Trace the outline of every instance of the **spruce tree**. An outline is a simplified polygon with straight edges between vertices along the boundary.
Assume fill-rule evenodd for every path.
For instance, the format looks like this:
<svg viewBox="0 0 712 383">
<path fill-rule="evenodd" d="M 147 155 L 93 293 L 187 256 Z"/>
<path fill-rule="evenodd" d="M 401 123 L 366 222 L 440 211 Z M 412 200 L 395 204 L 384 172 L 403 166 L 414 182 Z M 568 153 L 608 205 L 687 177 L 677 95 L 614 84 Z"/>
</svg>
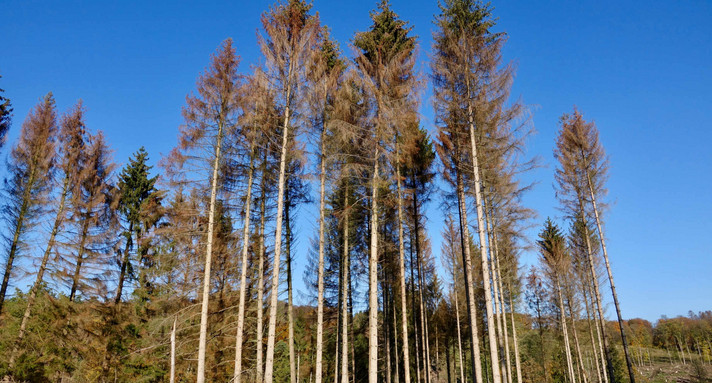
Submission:
<svg viewBox="0 0 712 383">
<path fill-rule="evenodd" d="M 1 314 L 3 305 L 16 258 L 28 252 L 29 245 L 26 241 L 27 234 L 32 230 L 42 216 L 47 203 L 56 162 L 55 144 L 57 131 L 57 120 L 54 97 L 49 92 L 36 107 L 32 110 L 23 124 L 19 140 L 11 152 L 4 187 L 5 200 L 2 210 L 2 216 L 6 223 L 8 230 L 3 237 L 6 245 L 5 266 L 0 293 L 0 312 Z"/>
<path fill-rule="evenodd" d="M 114 299 L 116 303 L 120 302 L 125 281 L 127 276 L 135 276 L 138 268 L 139 291 L 142 299 L 146 298 L 147 283 L 145 270 L 147 261 L 147 247 L 142 242 L 143 235 L 156 225 L 160 217 L 160 195 L 155 186 L 158 176 L 150 177 L 150 171 L 152 167 L 147 164 L 148 154 L 143 146 L 132 157 L 119 176 L 118 188 L 119 192 L 119 203 L 118 210 L 126 227 L 122 235 L 125 241 L 124 251 L 121 255 L 119 276 L 116 294 Z M 136 248 L 136 255 L 133 260 L 131 254 Z"/>
</svg>

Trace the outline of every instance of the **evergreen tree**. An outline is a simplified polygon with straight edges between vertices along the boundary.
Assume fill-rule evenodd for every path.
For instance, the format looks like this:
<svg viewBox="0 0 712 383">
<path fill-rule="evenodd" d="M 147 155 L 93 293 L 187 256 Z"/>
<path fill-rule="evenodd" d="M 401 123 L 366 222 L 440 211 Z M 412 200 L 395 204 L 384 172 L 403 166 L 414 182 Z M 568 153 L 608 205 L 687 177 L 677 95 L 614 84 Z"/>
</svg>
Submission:
<svg viewBox="0 0 712 383">
<path fill-rule="evenodd" d="M 138 270 L 139 289 L 142 299 L 146 299 L 147 287 L 146 272 L 143 270 L 151 264 L 147 258 L 148 252 L 147 245 L 142 242 L 143 236 L 158 223 L 160 216 L 160 194 L 155 186 L 158 176 L 149 177 L 151 167 L 147 164 L 148 154 L 142 146 L 129 160 L 119 176 L 118 188 L 119 196 L 119 205 L 118 210 L 126 227 L 123 235 L 125 242 L 123 254 L 121 254 L 118 284 L 114 301 L 120 303 L 126 277 L 137 275 L 134 270 Z M 132 260 L 133 248 L 137 248 L 136 255 Z"/>
<path fill-rule="evenodd" d="M 51 190 L 53 176 L 57 160 L 55 151 L 57 128 L 57 120 L 54 97 L 49 92 L 30 113 L 22 126 L 19 140 L 11 152 L 3 190 L 6 198 L 2 209 L 2 217 L 6 223 L 8 230 L 3 236 L 6 248 L 5 265 L 2 283 L 0 290 L 0 314 L 2 310 L 16 258 L 28 252 L 30 244 L 26 242 L 27 235 L 40 220 L 48 202 L 48 194 Z"/>
<path fill-rule="evenodd" d="M 12 115 L 13 109 L 10 100 L 2 95 L 5 91 L 0 87 L 0 149 L 3 147 L 6 141 L 6 136 L 11 124 Z"/>
</svg>

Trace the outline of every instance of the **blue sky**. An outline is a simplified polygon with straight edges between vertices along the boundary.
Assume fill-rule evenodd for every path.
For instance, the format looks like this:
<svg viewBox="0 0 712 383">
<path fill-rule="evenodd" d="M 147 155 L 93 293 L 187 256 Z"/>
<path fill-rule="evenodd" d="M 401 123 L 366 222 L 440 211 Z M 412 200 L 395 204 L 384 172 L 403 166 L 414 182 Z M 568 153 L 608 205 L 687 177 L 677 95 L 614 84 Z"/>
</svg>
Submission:
<svg viewBox="0 0 712 383">
<path fill-rule="evenodd" d="M 560 219 L 552 185 L 554 164 L 552 150 L 559 116 L 577 105 L 587 118 L 595 120 L 611 161 L 609 188 L 612 207 L 606 215 L 609 250 L 624 316 L 650 319 L 711 309 L 709 297 L 712 292 L 712 235 L 710 191 L 712 187 L 712 125 L 712 4 L 708 1 L 498 1 L 493 3 L 498 21 L 497 29 L 510 35 L 503 54 L 518 65 L 512 95 L 531 107 L 536 134 L 528 142 L 528 156 L 540 156 L 545 166 L 525 176 L 525 181 L 538 183 L 523 202 L 538 212 L 537 226 L 548 216 Z M 87 110 L 87 124 L 92 130 L 103 129 L 119 163 L 125 163 L 130 154 L 144 144 L 155 162 L 175 145 L 185 95 L 193 90 L 196 79 L 221 41 L 231 36 L 243 61 L 243 71 L 260 62 L 256 38 L 260 15 L 272 2 L 244 1 L 205 4 L 201 2 L 80 2 L 74 1 L 52 2 L 5 0 L 0 8 L 0 86 L 14 104 L 14 122 L 9 143 L 13 143 L 28 111 L 48 90 L 53 92 L 61 111 L 83 98 Z M 348 55 L 348 43 L 355 32 L 366 30 L 370 24 L 369 13 L 377 1 L 358 2 L 314 0 L 314 8 Z M 436 1 L 392 1 L 392 8 L 411 24 L 420 39 L 420 70 L 426 75 Z M 434 253 L 439 254 L 442 217 L 435 202 L 427 210 Z M 314 206 L 304 206 L 300 243 L 307 244 L 314 231 Z M 428 129 L 434 130 L 428 91 L 423 95 L 422 120 Z M 536 255 L 528 252 L 521 257 L 524 264 L 535 262 Z M 301 283 L 302 267 L 298 267 L 295 280 Z M 305 246 L 300 245 L 302 265 Z"/>
</svg>

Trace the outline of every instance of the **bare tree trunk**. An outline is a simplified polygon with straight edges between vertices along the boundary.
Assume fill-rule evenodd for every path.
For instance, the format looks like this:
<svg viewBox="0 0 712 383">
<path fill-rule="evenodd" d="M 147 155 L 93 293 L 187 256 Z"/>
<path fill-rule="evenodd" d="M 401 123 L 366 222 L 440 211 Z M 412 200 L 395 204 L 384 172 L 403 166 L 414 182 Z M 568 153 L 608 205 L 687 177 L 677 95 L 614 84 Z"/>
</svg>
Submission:
<svg viewBox="0 0 712 383">
<path fill-rule="evenodd" d="M 499 273 L 498 254 L 498 247 L 494 232 L 494 225 L 492 221 L 492 210 L 489 214 L 485 216 L 489 228 L 490 252 L 491 272 L 493 285 L 495 318 L 497 326 L 498 344 L 500 351 L 504 357 L 499 360 L 501 370 L 505 376 L 508 383 L 512 383 L 508 339 L 506 324 L 504 320 L 504 312 L 502 294 L 501 278 Z"/>
<path fill-rule="evenodd" d="M 208 223 L 205 265 L 203 280 L 203 285 L 201 315 L 199 345 L 198 358 L 197 379 L 197 383 L 205 383 L 205 361 L 207 341 L 208 314 L 210 289 L 212 250 L 214 226 L 215 211 L 217 192 L 218 175 L 224 126 L 221 120 L 219 124 L 214 157 L 212 173 L 210 201 L 208 216 Z"/>
<path fill-rule="evenodd" d="M 292 240 L 292 235 L 290 215 L 291 205 L 290 188 L 287 184 L 285 192 L 286 199 L 285 214 L 285 221 L 284 223 L 286 227 L 285 244 L 285 256 L 287 272 L 288 304 L 287 308 L 288 312 L 288 330 L 290 381 L 292 383 L 296 383 L 296 367 L 294 329 L 293 298 L 292 275 L 292 256 L 291 252 Z M 316 379 L 319 379 L 318 374 Z"/>
<path fill-rule="evenodd" d="M 343 242 L 344 246 L 343 251 L 343 264 L 344 269 L 343 276 L 344 280 L 342 286 L 342 315 L 341 334 L 342 338 L 341 383 L 349 383 L 348 350 L 348 324 L 349 320 L 348 309 L 348 303 L 347 299 L 349 292 L 350 257 L 349 238 L 349 212 L 348 187 L 344 187 L 344 202 L 343 225 Z"/>
<path fill-rule="evenodd" d="M 499 359 L 496 344 L 494 313 L 492 299 L 492 288 L 490 285 L 490 272 L 488 264 L 488 251 L 484 212 L 484 203 L 481 189 L 482 185 L 478 160 L 475 133 L 474 117 L 471 102 L 468 102 L 468 113 L 471 153 L 472 168 L 474 179 L 474 186 L 478 227 L 480 246 L 480 250 L 485 297 L 485 302 L 488 333 L 490 345 L 490 354 L 492 362 L 492 371 L 493 383 L 502 383 L 500 368 L 497 362 Z M 470 91 L 469 78 L 468 81 L 468 96 Z"/>
<path fill-rule="evenodd" d="M 588 187 L 596 223 L 606 268 L 608 275 L 618 321 L 625 355 L 626 363 L 629 374 L 630 383 L 635 383 L 635 375 L 630 358 L 627 340 L 623 326 L 623 321 L 617 294 L 610 265 L 603 232 L 591 179 L 588 169 L 586 173 L 588 183 Z"/>
<path fill-rule="evenodd" d="M 598 313 L 598 326 L 602 339 L 602 348 L 601 352 L 604 356 L 606 361 L 606 367 L 602 372 L 604 377 L 604 381 L 609 381 L 609 377 L 613 380 L 613 367 L 609 351 L 608 338 L 605 329 L 605 318 L 603 313 L 602 302 L 599 286 L 594 264 L 593 254 L 584 207 L 583 204 L 583 198 L 579 195 L 579 203 L 581 207 L 581 218 L 583 222 L 584 234 L 586 242 L 588 258 L 588 262 L 594 291 L 593 295 Z"/>
<path fill-rule="evenodd" d="M 275 347 L 276 323 L 279 289 L 280 263 L 281 259 L 282 231 L 284 208 L 284 199 L 286 172 L 290 117 L 291 83 L 293 69 L 293 63 L 290 61 L 285 101 L 287 100 L 285 107 L 284 118 L 282 128 L 282 141 L 280 159 L 280 163 L 278 183 L 277 208 L 275 230 L 274 259 L 273 263 L 272 284 L 271 288 L 268 335 L 264 382 L 269 383 L 273 382 L 274 355 Z"/>
<path fill-rule="evenodd" d="M 369 360 L 368 375 L 369 383 L 378 383 L 378 286 L 377 282 L 378 276 L 378 208 L 377 194 L 379 177 L 379 167 L 378 165 L 379 153 L 377 148 L 374 157 L 374 163 L 372 179 L 370 237 L 369 274 L 369 329 L 368 333 L 369 337 Z"/>
<path fill-rule="evenodd" d="M 129 231 L 128 229 L 129 237 L 126 243 L 123 256 L 121 263 L 116 295 L 114 301 L 117 305 L 120 302 L 122 294 L 126 272 L 130 257 L 130 250 L 132 241 L 133 231 L 133 221 L 129 225 Z M 50 238 L 53 239 L 55 232 Z M 62 198 L 64 199 L 64 195 Z"/>
<path fill-rule="evenodd" d="M 171 346 L 170 365 L 170 378 L 169 383 L 175 383 L 175 358 L 176 350 L 175 352 L 176 344 L 176 336 L 177 316 L 174 321 L 170 337 Z"/>
<path fill-rule="evenodd" d="M 499 301 L 498 304 L 500 308 L 500 318 L 504 332 L 504 343 L 505 347 L 504 351 L 505 355 L 507 379 L 508 383 L 512 383 L 513 380 L 511 364 L 511 360 L 509 344 L 509 339 L 504 300 L 504 291 L 502 281 L 502 276 L 500 266 L 498 248 L 496 236 L 493 228 L 494 245 L 495 271 L 497 277 Z"/>
<path fill-rule="evenodd" d="M 84 223 L 82 224 L 81 237 L 77 255 L 77 259 L 75 269 L 72 280 L 72 285 L 70 290 L 69 301 L 72 302 L 75 300 L 77 291 L 79 288 L 79 284 L 81 276 L 81 267 L 83 263 L 83 260 L 87 236 L 88 236 L 88 231 L 89 219 L 85 214 L 82 218 L 83 218 Z"/>
<path fill-rule="evenodd" d="M 564 344 L 568 370 L 568 374 L 571 382 L 576 383 L 576 381 L 570 347 L 568 334 L 566 322 L 566 315 L 564 310 L 564 306 L 560 283 L 559 284 L 558 276 L 556 276 L 556 284 L 559 301 L 560 316 L 563 336 L 564 338 Z"/>
<path fill-rule="evenodd" d="M 465 204 L 465 199 L 464 188 L 462 184 L 462 176 L 458 168 L 456 179 L 457 177 L 457 182 L 458 206 L 460 223 L 461 246 L 463 253 L 463 269 L 466 287 L 466 299 L 468 307 L 468 317 L 471 330 L 470 338 L 471 346 L 471 356 L 473 367 L 473 373 L 472 382 L 483 382 L 480 349 L 477 327 L 477 315 L 475 305 L 475 295 L 473 278 L 471 274 L 473 269 L 470 248 L 470 237 L 467 218 L 467 210 Z"/>
<path fill-rule="evenodd" d="M 64 214 L 66 198 L 68 193 L 69 179 L 65 177 L 63 184 L 62 191 L 55 220 L 37 275 L 36 280 L 29 293 L 27 304 L 20 327 L 18 335 L 9 360 L 9 367 L 11 370 L 14 366 L 14 362 L 18 352 L 20 344 L 24 336 L 31 312 L 33 306 L 37 295 L 43 281 L 43 276 L 45 272 L 51 251 L 54 248 L 56 235 L 58 234 L 62 223 L 64 219 Z"/>
<path fill-rule="evenodd" d="M 325 195 L 326 173 L 325 141 L 326 131 L 326 124 L 324 124 L 321 134 L 320 141 L 321 150 L 320 157 L 320 179 L 319 224 L 319 245 L 318 284 L 317 317 L 316 352 L 316 360 L 315 364 L 316 376 L 316 383 L 321 383 L 322 375 L 323 333 L 324 309 L 324 251 L 325 241 L 324 237 L 325 227 Z"/>
<path fill-rule="evenodd" d="M 511 323 L 513 335 L 513 341 L 515 357 L 515 363 L 517 375 L 517 383 L 522 383 L 521 363 L 518 344 L 518 339 L 516 329 L 514 314 L 515 308 L 512 295 L 511 286 L 508 282 L 510 293 L 509 298 Z"/>
<path fill-rule="evenodd" d="M 241 262 L 240 288 L 238 308 L 238 320 L 236 334 L 236 345 L 235 364 L 233 382 L 240 383 L 242 371 L 242 352 L 243 336 L 245 317 L 246 291 L 246 281 L 248 265 L 249 231 L 251 214 L 252 188 L 254 171 L 255 143 L 255 138 L 252 138 L 250 150 L 250 162 L 248 174 L 247 190 L 246 191 L 244 212 L 245 216 L 243 224 Z"/>
<path fill-rule="evenodd" d="M 410 246 L 410 265 L 411 287 L 411 307 L 413 326 L 414 344 L 415 348 L 416 374 L 417 383 L 422 383 L 421 368 L 422 355 L 421 352 L 421 345 L 419 331 L 419 325 L 418 318 L 419 310 L 416 310 L 416 292 L 415 288 L 416 282 L 414 271 L 416 263 L 414 255 L 412 233 L 411 231 Z"/>
<path fill-rule="evenodd" d="M 410 383 L 410 365 L 409 344 L 407 319 L 406 296 L 405 261 L 405 252 L 403 224 L 404 220 L 403 205 L 403 198 L 401 177 L 401 173 L 399 163 L 399 159 L 397 159 L 396 171 L 398 200 L 398 216 L 399 260 L 401 303 L 402 336 L 404 355 L 403 359 L 404 367 L 404 379 L 405 383 Z M 398 147 L 397 148 L 397 157 L 399 156 Z"/>
<path fill-rule="evenodd" d="M 265 248 L 266 192 L 266 182 L 267 152 L 265 151 L 261 179 L 260 214 L 260 226 L 258 232 L 258 238 L 260 242 L 258 253 L 258 279 L 256 309 L 256 364 L 255 368 L 256 372 L 256 381 L 261 382 L 263 378 L 263 327 L 264 323 L 263 319 L 264 309 L 264 266 L 266 253 Z"/>
<path fill-rule="evenodd" d="M 596 343 L 593 332 L 593 326 L 591 322 L 591 315 L 588 297 L 587 288 L 588 282 L 588 278 L 584 276 L 582 283 L 582 290 L 587 318 L 592 351 L 593 351 L 593 358 L 595 362 L 596 366 L 596 371 L 599 383 L 604 383 L 603 377 L 601 373 L 601 362 L 603 357 L 599 357 L 596 347 Z M 598 333 L 598 339 L 600 340 L 600 333 Z M 598 332 L 598 328 L 596 325 L 596 331 Z"/>
<path fill-rule="evenodd" d="M 383 268 L 383 277 L 381 282 L 383 293 L 383 330 L 384 340 L 385 356 L 386 372 L 385 377 L 386 383 L 391 383 L 392 375 L 392 358 L 390 344 L 390 329 L 387 323 L 388 321 L 390 309 L 390 300 L 388 284 L 388 278 L 386 275 L 386 268 Z"/>
<path fill-rule="evenodd" d="M 457 326 L 458 346 L 458 353 L 460 376 L 460 381 L 465 382 L 463 357 L 462 350 L 462 345 L 461 334 L 460 327 L 461 329 L 460 323 L 459 306 L 456 287 L 453 288 L 454 294 L 455 305 L 456 311 L 456 322 Z"/>
<path fill-rule="evenodd" d="M 569 313 L 571 314 L 572 324 L 572 330 L 574 338 L 574 341 L 576 349 L 579 368 L 582 376 L 579 377 L 583 383 L 588 383 L 588 379 L 587 374 L 584 368 L 583 359 L 577 333 L 576 326 L 576 318 L 572 306 L 570 299 L 568 302 Z"/>
</svg>

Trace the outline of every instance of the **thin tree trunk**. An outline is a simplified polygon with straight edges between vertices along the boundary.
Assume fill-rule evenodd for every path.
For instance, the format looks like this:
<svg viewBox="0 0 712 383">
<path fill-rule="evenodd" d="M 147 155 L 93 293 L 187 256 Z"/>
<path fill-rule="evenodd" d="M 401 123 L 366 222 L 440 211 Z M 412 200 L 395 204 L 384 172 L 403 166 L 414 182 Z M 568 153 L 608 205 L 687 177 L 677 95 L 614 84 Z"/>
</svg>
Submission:
<svg viewBox="0 0 712 383">
<path fill-rule="evenodd" d="M 456 179 L 457 183 L 456 185 L 458 197 L 458 207 L 460 226 L 461 246 L 463 254 L 463 269 L 466 287 L 466 299 L 468 307 L 468 317 L 471 330 L 470 336 L 471 348 L 471 356 L 473 367 L 473 373 L 472 382 L 483 382 L 480 349 L 477 327 L 477 315 L 475 305 L 475 295 L 473 279 L 471 274 L 473 269 L 470 248 L 470 239 L 465 202 L 464 188 L 462 184 L 462 176 L 458 168 Z"/>
<path fill-rule="evenodd" d="M 170 337 L 171 346 L 170 363 L 170 378 L 169 383 L 175 383 L 175 370 L 176 340 L 176 336 L 177 316 L 174 321 Z"/>
<path fill-rule="evenodd" d="M 570 347 L 565 314 L 564 307 L 563 298 L 559 281 L 556 275 L 556 284 L 559 301 L 560 317 L 564 341 L 565 353 L 567 362 L 568 372 L 569 378 L 572 383 L 576 383 L 576 381 Z"/>
<path fill-rule="evenodd" d="M 23 192 L 23 200 L 17 218 L 15 229 L 8 256 L 2 282 L 0 289 L 0 315 L 2 311 L 9 282 L 10 276 L 12 272 L 13 265 L 19 246 L 19 239 L 23 229 L 25 220 L 30 206 L 30 199 L 31 191 L 36 181 L 36 166 L 32 165 L 32 169 L 30 173 L 30 176 Z"/>
<path fill-rule="evenodd" d="M 285 256 L 287 272 L 288 298 L 288 304 L 287 308 L 288 312 L 288 331 L 290 378 L 290 383 L 296 383 L 296 367 L 294 329 L 293 298 L 292 275 L 292 256 L 291 252 L 292 242 L 292 235 L 290 215 L 291 205 L 290 187 L 287 184 L 285 192 L 286 199 L 285 214 L 285 221 L 284 223 L 286 227 L 285 240 Z M 318 374 L 316 379 L 319 379 Z"/>
<path fill-rule="evenodd" d="M 603 383 L 603 377 L 601 373 L 601 367 L 602 355 L 600 359 L 596 347 L 596 343 L 593 332 L 593 327 L 591 321 L 591 316 L 588 296 L 587 289 L 588 282 L 588 278 L 584 276 L 582 283 L 582 291 L 585 304 L 585 308 L 587 317 L 591 346 L 593 353 L 593 358 L 595 362 L 596 366 L 596 371 L 599 382 Z M 600 340 L 600 333 L 598 333 L 598 337 Z M 598 332 L 598 327 L 596 327 L 596 331 Z"/>
<path fill-rule="evenodd" d="M 510 358 L 509 353 L 508 338 L 506 326 L 506 321 L 504 321 L 504 313 L 502 293 L 502 289 L 499 271 L 498 256 L 498 247 L 494 232 L 494 225 L 492 221 L 492 212 L 490 209 L 490 214 L 486 214 L 485 218 L 489 228 L 490 256 L 492 281 L 494 289 L 494 310 L 497 327 L 498 343 L 499 348 L 504 357 L 500 357 L 499 361 L 501 370 L 505 376 L 506 382 L 512 383 L 511 377 Z"/>
<path fill-rule="evenodd" d="M 474 178 L 474 185 L 478 228 L 483 279 L 485 295 L 485 301 L 487 324 L 490 347 L 490 354 L 492 362 L 492 375 L 494 383 L 502 383 L 500 368 L 497 362 L 499 359 L 496 345 L 495 326 L 492 298 L 492 290 L 489 277 L 490 272 L 488 264 L 488 253 L 486 229 L 484 221 L 484 203 L 481 189 L 482 185 L 478 160 L 473 111 L 471 103 L 468 101 L 468 116 L 470 137 L 472 169 Z M 470 91 L 469 78 L 467 84 L 468 96 Z"/>
<path fill-rule="evenodd" d="M 378 275 L 378 208 L 377 193 L 379 177 L 379 168 L 378 163 L 379 153 L 377 148 L 374 157 L 374 163 L 372 179 L 371 208 L 370 246 L 369 265 L 369 328 L 368 332 L 369 338 L 368 344 L 369 348 L 368 378 L 370 383 L 378 383 L 378 287 L 377 283 Z"/>
<path fill-rule="evenodd" d="M 606 268 L 608 275 L 618 321 L 627 367 L 629 374 L 630 383 L 635 383 L 635 375 L 630 358 L 627 340 L 623 326 L 623 321 L 619 303 L 608 255 L 601 223 L 597 206 L 596 200 L 590 175 L 587 169 L 586 174 L 588 183 L 588 187 L 598 232 Z"/>
<path fill-rule="evenodd" d="M 116 294 L 115 298 L 114 303 L 118 304 L 121 300 L 122 292 L 124 284 L 125 276 L 130 257 L 130 253 L 133 233 L 133 221 L 129 225 L 129 231 L 128 229 L 129 237 L 127 240 L 120 268 L 120 272 L 119 277 Z M 54 230 L 51 236 L 51 241 L 54 237 Z M 64 199 L 64 194 L 61 198 Z M 48 250 L 44 253 L 47 254 Z"/>
<path fill-rule="evenodd" d="M 348 187 L 344 187 L 344 201 L 343 224 L 343 268 L 342 299 L 341 308 L 343 317 L 341 327 L 342 344 L 341 377 L 342 375 L 341 383 L 349 383 L 348 352 L 348 324 L 349 320 L 348 311 L 348 303 L 347 298 L 349 294 L 348 288 L 349 284 L 350 265 L 349 230 L 349 214 Z"/>
<path fill-rule="evenodd" d="M 215 211 L 217 192 L 218 175 L 221 151 L 223 132 L 223 123 L 221 120 L 219 124 L 214 159 L 212 172 L 210 202 L 209 209 L 208 222 L 207 241 L 203 284 L 201 314 L 198 358 L 197 379 L 197 383 L 205 383 L 205 360 L 207 345 L 207 335 L 208 319 L 209 299 L 211 280 L 211 266 Z"/>
<path fill-rule="evenodd" d="M 86 239 L 88 235 L 88 231 L 89 219 L 85 214 L 83 217 L 84 224 L 83 222 L 81 233 L 81 237 L 78 251 L 76 264 L 75 269 L 72 280 L 72 285 L 70 290 L 69 301 L 73 302 L 76 297 L 76 294 L 79 287 L 80 278 L 81 274 L 81 267 L 83 263 L 84 252 L 86 243 Z"/>
<path fill-rule="evenodd" d="M 571 316 L 572 322 L 572 332 L 574 337 L 574 341 L 576 349 L 579 368 L 582 376 L 582 379 L 580 375 L 580 380 L 584 383 L 588 383 L 588 379 L 587 374 L 584 368 L 583 359 L 582 355 L 579 341 L 576 328 L 576 318 L 572 306 L 570 299 L 568 303 L 569 312 Z"/>
<path fill-rule="evenodd" d="M 419 213 L 417 185 L 414 177 L 413 180 L 413 211 L 414 229 L 416 252 L 416 260 L 418 269 L 419 289 L 419 295 L 422 335 L 424 356 L 423 361 L 425 368 L 425 374 L 426 382 L 431 383 L 431 367 L 429 343 L 427 319 L 427 307 L 425 307 L 423 295 L 423 290 L 425 287 L 424 278 L 422 270 L 422 262 L 420 240 L 420 229 L 419 225 L 420 217 Z"/>
<path fill-rule="evenodd" d="M 609 381 L 609 376 L 612 380 L 614 375 L 611 357 L 609 350 L 608 337 L 605 328 L 605 318 L 603 312 L 600 290 L 594 264 L 593 254 L 585 211 L 583 204 L 583 197 L 579 195 L 579 201 L 581 217 L 583 222 L 584 234 L 586 241 L 589 268 L 594 290 L 594 298 L 598 315 L 598 325 L 600 333 L 602 337 L 602 355 L 604 355 L 606 362 L 606 368 L 602 372 L 604 377 L 604 381 Z"/>
<path fill-rule="evenodd" d="M 256 364 L 255 368 L 256 372 L 256 382 L 262 382 L 264 370 L 263 367 L 263 327 L 264 323 L 263 319 L 264 311 L 264 266 L 266 254 L 265 245 L 266 197 L 266 179 L 267 157 L 267 151 L 265 150 L 263 161 L 264 161 L 262 170 L 261 181 L 260 212 L 260 224 L 258 232 L 259 241 L 258 268 L 258 278 L 256 310 L 257 311 L 256 320 Z"/>
<path fill-rule="evenodd" d="M 410 245 L 409 250 L 411 286 L 411 310 L 412 314 L 414 342 L 415 348 L 416 374 L 417 383 L 422 383 L 421 368 L 421 345 L 419 333 L 419 312 L 416 308 L 416 295 L 415 286 L 416 280 L 414 272 L 416 263 L 413 248 L 413 243 L 412 232 L 411 230 Z"/>
<path fill-rule="evenodd" d="M 316 383 L 321 383 L 322 375 L 323 333 L 324 309 L 324 253 L 325 241 L 324 237 L 325 229 L 325 195 L 326 173 L 325 139 L 326 137 L 326 125 L 324 122 L 320 139 L 320 176 L 319 237 L 318 286 L 317 317 L 316 360 L 315 364 L 316 376 Z"/>
<path fill-rule="evenodd" d="M 285 106 L 284 118 L 282 126 L 282 141 L 280 159 L 280 164 L 278 182 L 277 209 L 275 225 L 275 232 L 274 255 L 270 303 L 268 335 L 264 382 L 269 383 L 273 383 L 273 377 L 277 311 L 278 306 L 279 284 L 282 238 L 282 229 L 284 209 L 284 199 L 289 131 L 290 112 L 291 88 L 291 82 L 294 62 L 290 62 L 287 80 L 286 98 L 287 102 Z"/>
<path fill-rule="evenodd" d="M 464 369 L 464 365 L 462 349 L 461 331 L 459 310 L 459 306 L 456 287 L 453 288 L 454 294 L 456 313 L 457 335 L 458 339 L 458 353 L 460 376 L 460 381 L 465 383 Z"/>
<path fill-rule="evenodd" d="M 390 310 L 390 296 L 387 282 L 388 280 L 386 273 L 386 268 L 383 268 L 383 277 L 381 282 L 383 293 L 383 323 L 384 345 L 385 349 L 386 379 L 386 383 L 391 383 L 392 377 L 392 358 L 390 344 L 390 328 L 387 323 L 388 321 Z"/>
<path fill-rule="evenodd" d="M 410 357 L 408 333 L 406 299 L 405 260 L 404 229 L 403 228 L 404 217 L 403 208 L 403 198 L 401 176 L 401 170 L 400 163 L 398 158 L 396 162 L 396 172 L 398 200 L 398 216 L 399 260 L 401 303 L 402 339 L 403 344 L 404 382 L 410 383 Z M 397 158 L 399 155 L 398 146 L 396 146 Z"/>
<path fill-rule="evenodd" d="M 238 320 L 236 334 L 236 345 L 235 364 L 233 380 L 236 383 L 240 383 L 242 371 L 242 351 L 243 337 L 245 318 L 246 290 L 248 262 L 249 234 L 251 213 L 252 189 L 254 170 L 255 144 L 256 138 L 253 137 L 250 149 L 250 163 L 248 173 L 248 178 L 244 211 L 245 216 L 243 224 L 241 262 L 240 288 L 238 308 Z"/>
<path fill-rule="evenodd" d="M 509 298 L 511 323 L 513 335 L 513 341 L 515 357 L 515 363 L 517 375 L 517 383 L 522 383 L 521 361 L 520 358 L 517 333 L 515 322 L 514 314 L 515 308 L 512 295 L 511 286 L 508 281 L 510 293 Z"/>
<path fill-rule="evenodd" d="M 26 307 L 15 344 L 9 360 L 9 368 L 13 369 L 15 359 L 19 350 L 19 347 L 24 336 L 34 302 L 41 286 L 51 251 L 54 248 L 56 235 L 58 234 L 64 218 L 65 203 L 69 187 L 69 180 L 66 176 L 63 183 L 62 191 L 55 221 L 37 274 L 36 280 L 30 291 Z"/>
<path fill-rule="evenodd" d="M 499 257 L 498 246 L 496 236 L 493 228 L 494 245 L 495 271 L 497 277 L 499 302 L 498 302 L 500 309 L 500 315 L 504 332 L 504 341 L 505 349 L 504 351 L 505 355 L 507 379 L 508 383 L 512 383 L 513 379 L 511 364 L 511 358 L 509 344 L 509 339 L 504 300 L 504 292 Z"/>
</svg>

